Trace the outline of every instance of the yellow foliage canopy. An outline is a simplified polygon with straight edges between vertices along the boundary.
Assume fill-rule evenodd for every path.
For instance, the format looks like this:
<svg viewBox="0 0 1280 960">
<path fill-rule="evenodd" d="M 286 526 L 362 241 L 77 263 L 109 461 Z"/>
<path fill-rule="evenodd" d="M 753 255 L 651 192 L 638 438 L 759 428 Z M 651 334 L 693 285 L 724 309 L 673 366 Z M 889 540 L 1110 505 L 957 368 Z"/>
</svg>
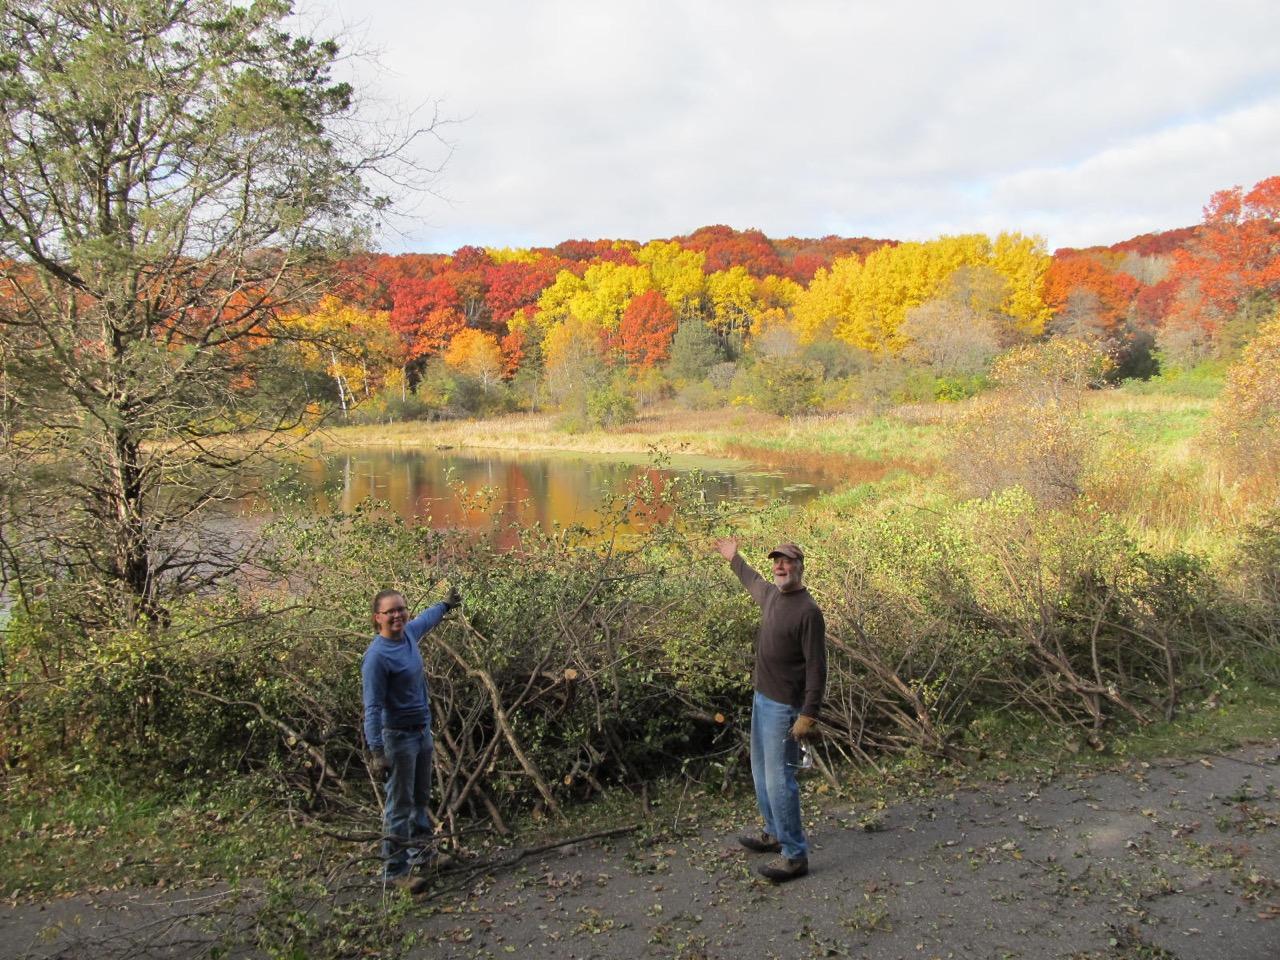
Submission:
<svg viewBox="0 0 1280 960">
<path fill-rule="evenodd" d="M 581 278 L 569 271 L 561 271 L 553 284 L 544 290 L 538 302 L 539 322 L 546 330 L 572 316 L 598 328 L 608 330 L 616 329 L 623 313 L 633 297 L 652 288 L 653 281 L 648 267 L 606 261 L 590 265 Z"/>
<path fill-rule="evenodd" d="M 635 251 L 634 255 L 639 263 L 649 269 L 653 288 L 659 291 L 678 316 L 688 316 L 699 304 L 704 294 L 705 282 L 704 266 L 705 254 L 700 251 L 686 249 L 675 241 L 652 241 Z"/>
<path fill-rule="evenodd" d="M 862 262 L 855 255 L 836 260 L 829 270 L 819 270 L 807 290 L 798 297 L 794 310 L 798 330 L 806 343 L 829 335 L 870 352 L 898 352 L 907 341 L 898 331 L 908 310 L 937 296 L 946 283 L 961 266 L 990 267 L 1006 281 L 1001 310 L 1012 319 L 1014 327 L 1028 336 L 1040 333 L 1050 313 L 1042 297 L 1043 280 L 1050 261 L 1042 240 L 1006 232 L 993 241 L 983 234 L 953 236 L 925 242 L 911 242 L 875 250 Z"/>
<path fill-rule="evenodd" d="M 390 328 L 388 311 L 369 311 L 347 304 L 334 296 L 325 296 L 313 311 L 287 318 L 285 323 L 298 333 L 298 348 L 307 363 L 315 369 L 322 369 L 350 395 L 367 394 L 380 385 L 387 368 L 398 369 L 405 359 L 404 345 Z"/>
<path fill-rule="evenodd" d="M 443 355 L 443 360 L 448 367 L 468 375 L 479 381 L 486 389 L 500 379 L 503 368 L 503 357 L 496 337 L 492 334 L 469 328 L 462 331 L 453 338 Z"/>
</svg>

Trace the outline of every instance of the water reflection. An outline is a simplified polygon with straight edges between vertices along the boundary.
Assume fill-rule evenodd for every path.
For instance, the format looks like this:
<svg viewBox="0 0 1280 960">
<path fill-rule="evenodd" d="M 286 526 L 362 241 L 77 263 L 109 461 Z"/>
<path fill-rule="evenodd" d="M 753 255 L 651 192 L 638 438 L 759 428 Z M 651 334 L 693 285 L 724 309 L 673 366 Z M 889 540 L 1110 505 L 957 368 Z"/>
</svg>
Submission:
<svg viewBox="0 0 1280 960">
<path fill-rule="evenodd" d="M 272 499 L 315 514 L 350 510 L 367 497 L 388 502 L 402 517 L 436 527 L 488 527 L 496 513 L 503 523 L 521 526 L 590 523 L 599 518 L 607 490 L 622 491 L 646 476 L 659 486 L 672 477 L 699 471 L 702 491 L 711 503 L 729 500 L 761 504 L 777 498 L 800 504 L 816 496 L 821 488 L 816 478 L 735 470 L 725 461 L 677 460 L 659 470 L 646 463 L 620 461 L 614 458 L 496 452 L 472 452 L 363 450 L 358 452 L 325 455 L 289 463 L 264 482 L 264 493 L 240 501 L 241 515 L 270 513 Z M 457 494 L 459 486 L 473 493 L 485 487 L 492 491 L 491 509 L 468 509 Z"/>
</svg>

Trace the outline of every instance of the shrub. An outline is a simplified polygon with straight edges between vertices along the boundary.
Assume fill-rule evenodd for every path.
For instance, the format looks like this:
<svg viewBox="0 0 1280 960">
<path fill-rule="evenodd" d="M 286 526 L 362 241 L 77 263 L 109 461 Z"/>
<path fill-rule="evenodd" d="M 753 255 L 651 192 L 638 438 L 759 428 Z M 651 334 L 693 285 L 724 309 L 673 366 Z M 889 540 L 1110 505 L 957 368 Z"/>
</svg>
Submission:
<svg viewBox="0 0 1280 960">
<path fill-rule="evenodd" d="M 588 422 L 595 426 L 607 428 L 629 422 L 635 418 L 635 404 L 624 382 L 615 379 L 608 384 L 592 391 L 586 399 L 585 411 Z"/>
<path fill-rule="evenodd" d="M 1111 367 L 1111 360 L 1100 349 L 1076 340 L 1055 339 L 1016 348 L 996 359 L 990 377 L 1003 388 L 994 395 L 978 398 L 959 424 L 947 458 L 950 471 L 968 493 L 983 496 L 1018 485 L 1045 506 L 1064 506 L 1081 493 L 1082 477 L 1090 470 L 1097 448 L 1095 428 L 1082 417 L 1082 396 L 1084 389 L 1098 384 Z"/>
<path fill-rule="evenodd" d="M 681 322 L 672 342 L 668 372 L 673 378 L 692 381 L 703 378 L 713 366 L 725 359 L 723 347 L 713 331 L 700 319 L 692 318 Z"/>
<path fill-rule="evenodd" d="M 810 412 L 821 402 L 822 369 L 818 364 L 793 357 L 763 356 L 758 358 L 747 374 L 746 385 L 752 405 L 780 416 L 792 416 Z"/>
<path fill-rule="evenodd" d="M 1275 319 L 1259 328 L 1256 337 L 1245 346 L 1239 361 L 1230 368 L 1208 432 L 1209 443 L 1218 451 L 1223 463 L 1232 474 L 1241 477 L 1274 480 L 1280 468 L 1280 319 Z"/>
</svg>

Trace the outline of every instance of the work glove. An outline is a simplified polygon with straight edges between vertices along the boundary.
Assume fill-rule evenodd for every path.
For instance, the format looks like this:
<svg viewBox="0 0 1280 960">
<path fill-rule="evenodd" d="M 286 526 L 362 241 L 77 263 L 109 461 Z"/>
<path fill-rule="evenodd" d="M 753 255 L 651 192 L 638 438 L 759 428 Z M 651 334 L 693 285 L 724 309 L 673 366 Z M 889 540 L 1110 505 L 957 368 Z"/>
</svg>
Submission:
<svg viewBox="0 0 1280 960">
<path fill-rule="evenodd" d="M 452 611 L 462 604 L 462 598 L 456 587 L 451 587 L 446 598 L 445 597 L 444 603 L 448 611 Z"/>
<path fill-rule="evenodd" d="M 797 741 L 806 739 L 812 735 L 816 726 L 816 719 L 803 715 L 799 715 L 793 725 L 790 731 L 790 736 Z"/>
<path fill-rule="evenodd" d="M 370 772 L 376 779 L 384 780 L 389 776 L 390 770 L 390 764 L 382 748 L 375 748 L 371 754 L 368 763 L 368 768 Z"/>
</svg>

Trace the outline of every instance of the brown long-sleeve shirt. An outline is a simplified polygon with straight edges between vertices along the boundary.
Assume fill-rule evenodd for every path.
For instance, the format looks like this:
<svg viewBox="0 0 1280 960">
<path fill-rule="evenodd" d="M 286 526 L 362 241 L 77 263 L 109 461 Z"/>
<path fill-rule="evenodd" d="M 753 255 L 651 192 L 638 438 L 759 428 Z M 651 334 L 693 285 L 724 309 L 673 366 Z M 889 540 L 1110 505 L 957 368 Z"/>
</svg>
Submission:
<svg viewBox="0 0 1280 960">
<path fill-rule="evenodd" d="M 733 557 L 731 568 L 742 584 L 761 607 L 761 621 L 756 641 L 753 683 L 756 690 L 771 699 L 798 708 L 802 715 L 818 718 L 824 694 L 827 670 L 824 618 L 816 602 L 805 587 L 783 593 L 772 583 L 763 579 L 739 554 Z"/>
</svg>

